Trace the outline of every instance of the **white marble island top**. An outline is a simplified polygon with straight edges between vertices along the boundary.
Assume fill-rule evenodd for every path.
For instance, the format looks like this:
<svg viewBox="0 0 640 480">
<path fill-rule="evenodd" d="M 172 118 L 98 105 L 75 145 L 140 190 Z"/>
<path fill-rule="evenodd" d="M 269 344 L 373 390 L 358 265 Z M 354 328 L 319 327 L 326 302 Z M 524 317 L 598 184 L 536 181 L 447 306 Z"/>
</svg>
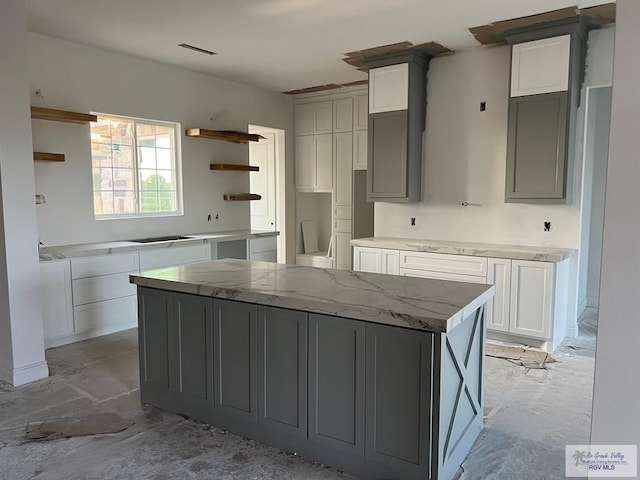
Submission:
<svg viewBox="0 0 640 480">
<path fill-rule="evenodd" d="M 488 285 L 396 276 L 231 259 L 225 259 L 212 262 L 193 264 L 161 269 L 130 275 L 130 282 L 145 287 L 293 309 L 433 332 L 449 332 L 493 296 L 494 286 Z"/>
<path fill-rule="evenodd" d="M 554 247 L 498 244 L 488 243 L 463 242 L 412 238 L 382 237 L 368 237 L 350 240 L 352 246 L 368 247 L 448 254 L 488 257 L 550 262 L 561 262 L 577 252 L 573 249 Z"/>
</svg>

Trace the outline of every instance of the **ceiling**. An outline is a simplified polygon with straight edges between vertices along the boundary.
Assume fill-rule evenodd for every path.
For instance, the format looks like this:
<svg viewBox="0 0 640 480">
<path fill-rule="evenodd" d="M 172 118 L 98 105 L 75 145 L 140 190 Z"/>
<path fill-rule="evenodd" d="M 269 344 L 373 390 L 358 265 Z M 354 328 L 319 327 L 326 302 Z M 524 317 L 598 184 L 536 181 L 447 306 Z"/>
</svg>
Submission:
<svg viewBox="0 0 640 480">
<path fill-rule="evenodd" d="M 455 51 L 472 48 L 478 44 L 467 28 L 507 19 L 530 15 L 574 5 L 582 8 L 605 3 L 609 0 L 332 0 L 26 0 L 27 26 L 30 31 L 178 66 L 218 77 L 275 91 L 286 91 L 332 83 L 342 84 L 365 79 L 367 75 L 342 62 L 343 53 L 405 41 L 417 44 L 436 41 Z M 181 42 L 218 52 L 211 56 L 177 47 Z"/>
</svg>

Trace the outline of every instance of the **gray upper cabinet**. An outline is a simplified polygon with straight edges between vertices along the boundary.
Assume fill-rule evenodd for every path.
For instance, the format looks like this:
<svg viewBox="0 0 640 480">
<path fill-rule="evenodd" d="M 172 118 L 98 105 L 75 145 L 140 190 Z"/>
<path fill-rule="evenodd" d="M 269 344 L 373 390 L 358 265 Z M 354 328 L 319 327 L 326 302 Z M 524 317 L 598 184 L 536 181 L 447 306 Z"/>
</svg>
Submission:
<svg viewBox="0 0 640 480">
<path fill-rule="evenodd" d="M 529 96 L 518 96 L 510 99 L 510 113 L 512 120 L 509 124 L 508 134 L 509 138 L 507 157 L 507 198 L 512 200 L 519 199 L 564 199 L 566 186 L 567 128 L 567 92 L 556 92 Z"/>
<path fill-rule="evenodd" d="M 506 40 L 512 45 L 511 80 L 508 125 L 505 201 L 525 203 L 570 203 L 575 149 L 576 114 L 580 99 L 580 92 L 584 75 L 586 51 L 586 38 L 589 27 L 588 20 L 579 16 L 510 30 L 504 33 Z"/>
<path fill-rule="evenodd" d="M 367 193 L 367 201 L 404 202 L 417 202 L 421 200 L 423 144 L 426 110 L 426 77 L 430 56 L 412 51 L 411 53 L 393 54 L 366 58 L 365 62 L 369 69 L 369 95 Z"/>
</svg>

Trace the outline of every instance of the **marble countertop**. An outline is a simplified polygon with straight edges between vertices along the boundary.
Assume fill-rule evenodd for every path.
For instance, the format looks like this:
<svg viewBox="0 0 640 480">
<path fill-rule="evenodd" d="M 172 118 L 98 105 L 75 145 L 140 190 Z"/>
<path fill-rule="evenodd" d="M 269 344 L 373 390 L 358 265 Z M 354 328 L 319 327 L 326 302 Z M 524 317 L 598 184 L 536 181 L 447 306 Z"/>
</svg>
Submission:
<svg viewBox="0 0 640 480">
<path fill-rule="evenodd" d="M 40 261 L 60 260 L 88 256 L 137 251 L 199 244 L 247 239 L 252 238 L 276 236 L 280 233 L 276 231 L 252 230 L 241 230 L 194 234 L 183 234 L 187 239 L 142 243 L 127 241 L 118 241 L 68 245 L 39 247 Z"/>
<path fill-rule="evenodd" d="M 405 250 L 435 253 L 488 257 L 551 262 L 560 262 L 575 254 L 577 250 L 555 247 L 533 246 L 484 243 L 461 242 L 407 238 L 381 237 L 368 237 L 351 240 L 352 246 Z"/>
<path fill-rule="evenodd" d="M 232 259 L 225 259 L 212 262 L 192 264 L 149 271 L 130 275 L 131 283 L 146 287 L 293 309 L 433 332 L 449 332 L 459 324 L 469 315 L 493 296 L 495 287 L 489 285 L 327 269 Z"/>
</svg>

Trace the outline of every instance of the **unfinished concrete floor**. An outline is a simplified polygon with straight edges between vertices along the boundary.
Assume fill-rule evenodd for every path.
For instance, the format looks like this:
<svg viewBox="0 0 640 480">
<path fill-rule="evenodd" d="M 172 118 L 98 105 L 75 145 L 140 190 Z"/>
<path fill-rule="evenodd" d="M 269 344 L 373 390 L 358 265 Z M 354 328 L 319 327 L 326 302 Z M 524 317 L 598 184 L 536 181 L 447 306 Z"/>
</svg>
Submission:
<svg viewBox="0 0 640 480">
<path fill-rule="evenodd" d="M 138 386 L 137 330 L 119 333 L 46 351 L 52 375 L 48 378 L 16 389 L 0 382 L 0 480 L 142 479 L 307 480 L 344 480 L 356 477 L 224 432 L 204 424 L 153 408 L 139 405 Z M 580 337 L 564 344 L 554 356 L 557 361 L 543 370 L 529 370 L 503 359 L 486 358 L 486 425 L 458 475 L 461 480 L 482 479 L 508 480 L 513 479 L 546 480 L 564 478 L 564 445 L 589 443 L 589 436 L 595 343 L 595 314 L 583 321 Z M 25 441 L 26 422 L 64 416 L 82 415 L 97 412 L 113 412 L 136 421 L 135 425 L 121 433 L 44 441 Z"/>
</svg>

